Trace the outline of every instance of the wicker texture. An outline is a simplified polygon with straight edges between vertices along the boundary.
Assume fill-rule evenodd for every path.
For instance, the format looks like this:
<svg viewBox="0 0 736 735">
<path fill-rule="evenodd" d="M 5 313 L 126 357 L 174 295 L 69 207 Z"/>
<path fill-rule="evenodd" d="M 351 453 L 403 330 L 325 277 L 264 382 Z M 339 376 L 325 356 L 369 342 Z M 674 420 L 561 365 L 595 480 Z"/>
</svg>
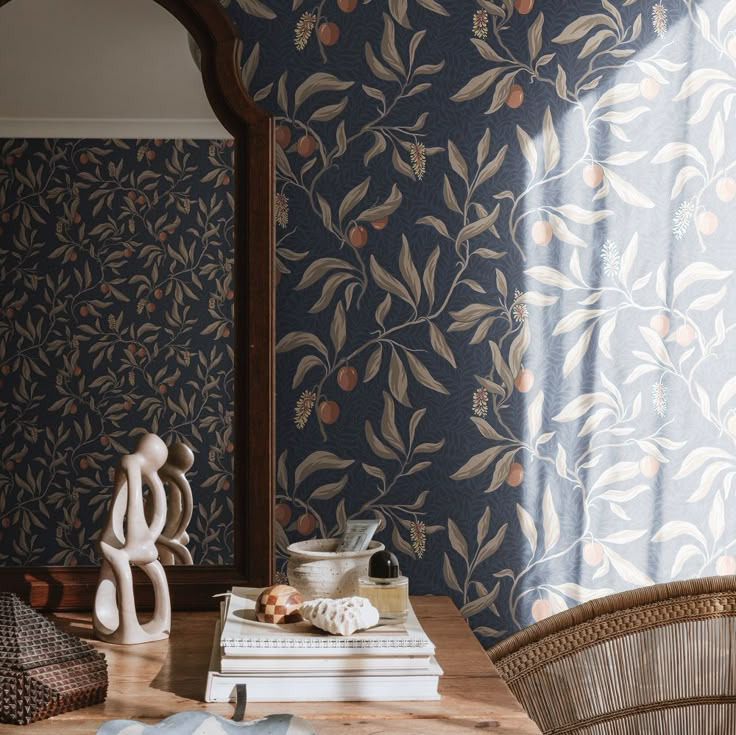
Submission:
<svg viewBox="0 0 736 735">
<path fill-rule="evenodd" d="M 78 708 L 105 701 L 107 689 L 107 670 L 105 657 L 86 642 L 62 631 L 48 620 L 21 602 L 16 595 L 0 592 L 0 723 L 26 724 Z"/>
<path fill-rule="evenodd" d="M 501 676 L 545 735 L 632 735 L 640 733 L 736 733 L 736 657 L 733 650 L 736 637 L 736 577 L 720 577 L 656 585 L 596 600 L 551 617 L 514 635 L 489 651 Z"/>
</svg>

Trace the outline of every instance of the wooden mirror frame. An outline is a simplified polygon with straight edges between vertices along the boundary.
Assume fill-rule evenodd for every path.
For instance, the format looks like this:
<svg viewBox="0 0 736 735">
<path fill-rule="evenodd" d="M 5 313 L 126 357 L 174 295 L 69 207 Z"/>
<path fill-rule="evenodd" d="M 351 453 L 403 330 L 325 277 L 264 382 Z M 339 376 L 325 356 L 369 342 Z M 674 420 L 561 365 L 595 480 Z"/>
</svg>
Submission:
<svg viewBox="0 0 736 735">
<path fill-rule="evenodd" d="M 275 231 L 272 214 L 275 185 L 273 119 L 249 98 L 241 79 L 242 42 L 227 14 L 216 0 L 151 0 L 169 11 L 195 39 L 201 51 L 201 72 L 207 96 L 216 115 L 235 140 L 234 212 L 234 348 L 235 393 L 234 430 L 235 442 L 233 495 L 234 507 L 234 564 L 230 566 L 167 566 L 167 577 L 174 609 L 200 609 L 220 604 L 211 597 L 233 585 L 265 586 L 271 583 L 274 565 L 274 551 L 272 521 L 274 498 L 274 269 Z M 99 567 L 38 566 L 0 568 L 0 589 L 16 591 L 35 607 L 51 610 L 92 608 Z M 143 608 L 152 606 L 152 590 L 144 575 L 137 569 L 134 578 L 137 605 Z M 0 7 L 24 0 L 0 0 Z"/>
</svg>

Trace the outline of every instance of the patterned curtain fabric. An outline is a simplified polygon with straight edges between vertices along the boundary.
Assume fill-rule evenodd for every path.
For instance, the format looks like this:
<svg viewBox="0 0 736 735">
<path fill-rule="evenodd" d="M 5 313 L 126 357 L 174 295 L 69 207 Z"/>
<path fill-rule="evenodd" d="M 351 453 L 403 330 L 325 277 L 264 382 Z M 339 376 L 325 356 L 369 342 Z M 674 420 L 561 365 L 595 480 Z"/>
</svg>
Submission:
<svg viewBox="0 0 736 735">
<path fill-rule="evenodd" d="M 243 0 L 227 4 L 245 39 L 243 77 L 252 95 L 275 115 L 278 147 L 278 493 L 279 551 L 291 540 L 340 533 L 347 518 L 377 517 L 381 539 L 398 553 L 415 592 L 450 593 L 484 645 L 557 611 L 610 592 L 673 578 L 734 572 L 731 484 L 736 466 L 736 394 L 731 204 L 736 195 L 732 111 L 736 80 L 736 1 L 482 0 L 466 4 L 431 0 L 277 4 Z"/>
</svg>

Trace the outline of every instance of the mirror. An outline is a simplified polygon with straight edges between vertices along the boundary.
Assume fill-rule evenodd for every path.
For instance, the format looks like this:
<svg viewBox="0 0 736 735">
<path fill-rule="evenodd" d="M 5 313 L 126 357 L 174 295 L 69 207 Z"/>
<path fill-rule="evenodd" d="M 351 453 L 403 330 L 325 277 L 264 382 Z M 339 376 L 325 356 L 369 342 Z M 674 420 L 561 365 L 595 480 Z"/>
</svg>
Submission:
<svg viewBox="0 0 736 735">
<path fill-rule="evenodd" d="M 271 573 L 273 270 L 271 120 L 248 99 L 239 80 L 239 40 L 219 5 L 184 0 L 13 0 L 0 4 L 0 390 L 0 575 L 45 607 L 90 606 L 99 560 L 95 541 L 106 518 L 115 463 L 147 431 L 191 446 L 196 460 L 188 476 L 195 499 L 188 530 L 193 567 L 174 567 L 168 572 L 174 606 L 202 606 L 213 592 L 235 583 L 267 584 Z"/>
</svg>

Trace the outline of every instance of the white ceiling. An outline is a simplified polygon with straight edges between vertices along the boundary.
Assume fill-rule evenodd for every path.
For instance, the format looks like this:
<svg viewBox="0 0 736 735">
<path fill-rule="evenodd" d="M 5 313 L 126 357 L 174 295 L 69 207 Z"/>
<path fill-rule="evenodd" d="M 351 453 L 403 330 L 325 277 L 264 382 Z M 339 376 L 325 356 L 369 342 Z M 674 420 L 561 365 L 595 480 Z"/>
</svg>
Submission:
<svg viewBox="0 0 736 735">
<path fill-rule="evenodd" d="M 152 0 L 14 0 L 0 9 L 0 137 L 230 138 L 214 115 L 206 98 L 201 77 L 189 51 L 186 30 L 176 19 Z"/>
</svg>

